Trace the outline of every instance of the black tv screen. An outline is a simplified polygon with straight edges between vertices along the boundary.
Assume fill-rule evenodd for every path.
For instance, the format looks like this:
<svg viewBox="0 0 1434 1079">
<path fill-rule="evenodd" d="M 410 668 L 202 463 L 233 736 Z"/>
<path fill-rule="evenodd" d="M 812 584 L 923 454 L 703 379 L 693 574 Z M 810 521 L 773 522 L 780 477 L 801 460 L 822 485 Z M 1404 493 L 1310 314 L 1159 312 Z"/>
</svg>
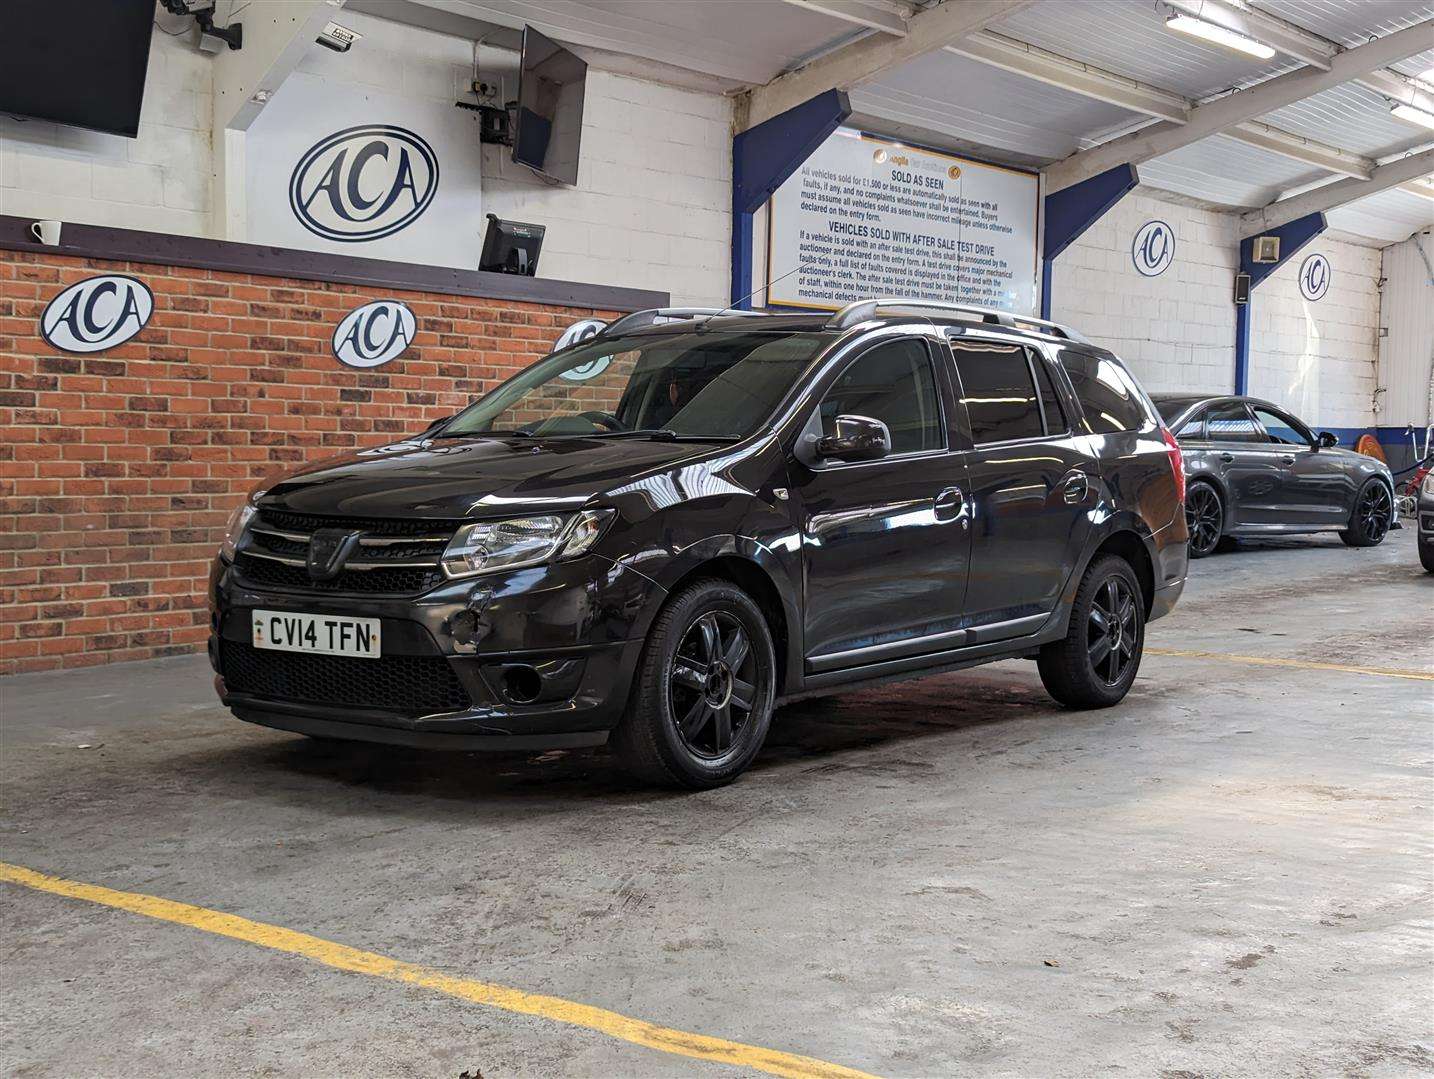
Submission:
<svg viewBox="0 0 1434 1079">
<path fill-rule="evenodd" d="M 587 64 L 579 58 L 530 26 L 525 26 L 523 32 L 517 117 L 513 143 L 513 160 L 562 183 L 575 184 L 577 180 Z"/>
<path fill-rule="evenodd" d="M 133 137 L 137 136 L 155 9 L 154 0 L 6 0 L 0 20 L 0 112 Z"/>
</svg>

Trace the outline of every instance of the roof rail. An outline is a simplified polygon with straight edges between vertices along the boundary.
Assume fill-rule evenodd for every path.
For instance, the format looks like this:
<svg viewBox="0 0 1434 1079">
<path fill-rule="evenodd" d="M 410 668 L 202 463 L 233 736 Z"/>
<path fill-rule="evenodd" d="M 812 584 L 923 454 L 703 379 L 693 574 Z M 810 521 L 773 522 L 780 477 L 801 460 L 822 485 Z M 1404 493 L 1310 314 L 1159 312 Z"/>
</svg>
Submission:
<svg viewBox="0 0 1434 1079">
<path fill-rule="evenodd" d="M 830 329 L 845 329 L 876 317 L 882 308 L 913 308 L 937 311 L 960 318 L 977 317 L 981 322 L 1013 328 L 1026 328 L 1085 343 L 1087 339 L 1077 331 L 1065 325 L 999 309 L 916 298 L 888 297 L 851 303 L 835 313 L 825 326 Z"/>
<path fill-rule="evenodd" d="M 675 320 L 709 318 L 721 315 L 746 316 L 761 316 L 759 312 L 726 308 L 671 307 L 639 310 L 616 319 L 599 332 L 598 336 L 608 336 L 618 331 L 628 331 L 657 324 L 660 319 Z"/>
</svg>

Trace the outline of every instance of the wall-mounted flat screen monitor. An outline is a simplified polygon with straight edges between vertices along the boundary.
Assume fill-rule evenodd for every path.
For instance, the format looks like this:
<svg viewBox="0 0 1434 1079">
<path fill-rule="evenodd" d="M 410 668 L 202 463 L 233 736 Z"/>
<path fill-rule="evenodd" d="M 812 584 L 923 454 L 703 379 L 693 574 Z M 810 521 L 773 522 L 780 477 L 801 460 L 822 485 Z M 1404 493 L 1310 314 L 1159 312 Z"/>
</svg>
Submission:
<svg viewBox="0 0 1434 1079">
<path fill-rule="evenodd" d="M 577 179 L 587 67 L 586 63 L 530 26 L 525 26 L 523 31 L 517 117 L 513 141 L 513 160 L 561 183 L 576 184 Z"/>
<path fill-rule="evenodd" d="M 9 0 L 0 16 L 0 113 L 48 121 L 132 137 L 137 136 L 151 40 L 151 29 L 156 9 L 153 0 Z"/>
</svg>

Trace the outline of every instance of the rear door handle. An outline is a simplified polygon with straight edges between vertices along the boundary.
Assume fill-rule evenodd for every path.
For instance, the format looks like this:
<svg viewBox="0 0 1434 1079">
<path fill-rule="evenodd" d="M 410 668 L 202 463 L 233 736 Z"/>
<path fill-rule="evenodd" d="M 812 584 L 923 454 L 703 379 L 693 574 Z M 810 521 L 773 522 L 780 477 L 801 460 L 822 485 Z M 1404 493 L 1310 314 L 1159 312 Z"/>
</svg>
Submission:
<svg viewBox="0 0 1434 1079">
<path fill-rule="evenodd" d="M 1063 499 L 1066 504 L 1074 505 L 1083 500 L 1089 489 L 1089 482 L 1085 474 L 1078 472 L 1071 475 L 1066 482 L 1066 488 L 1063 494 Z"/>
<path fill-rule="evenodd" d="M 953 520 L 963 515 L 966 503 L 964 494 L 960 487 L 948 487 L 937 494 L 933 501 L 936 519 L 940 521 Z"/>
<path fill-rule="evenodd" d="M 1232 463 L 1235 459 L 1233 454 L 1227 452 L 1223 452 L 1218 456 L 1222 463 Z"/>
</svg>

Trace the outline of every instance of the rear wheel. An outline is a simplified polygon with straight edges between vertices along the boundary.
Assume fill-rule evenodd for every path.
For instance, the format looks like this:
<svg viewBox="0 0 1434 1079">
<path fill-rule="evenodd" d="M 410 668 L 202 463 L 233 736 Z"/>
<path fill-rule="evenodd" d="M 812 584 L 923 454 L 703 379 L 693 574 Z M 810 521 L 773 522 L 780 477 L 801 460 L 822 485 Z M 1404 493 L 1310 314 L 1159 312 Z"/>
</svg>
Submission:
<svg viewBox="0 0 1434 1079">
<path fill-rule="evenodd" d="M 1066 637 L 1041 647 L 1037 665 L 1046 690 L 1060 703 L 1073 708 L 1109 707 L 1124 698 L 1136 675 L 1143 652 L 1145 607 L 1140 585 L 1130 565 L 1123 559 L 1109 554 L 1096 560 L 1087 570 L 1076 596 Z"/>
<path fill-rule="evenodd" d="M 1224 506 L 1219 494 L 1211 484 L 1203 481 L 1196 481 L 1191 483 L 1187 492 L 1185 507 L 1187 528 L 1190 536 L 1189 553 L 1192 558 L 1202 558 L 1214 552 L 1220 542 L 1224 524 Z"/>
<path fill-rule="evenodd" d="M 1369 547 L 1380 544 L 1387 534 L 1393 517 L 1393 499 L 1391 489 L 1379 479 L 1370 479 L 1357 495 L 1348 528 L 1340 532 L 1340 536 L 1345 544 L 1354 547 Z"/>
<path fill-rule="evenodd" d="M 775 694 L 775 658 L 770 631 L 759 608 L 745 592 L 724 580 L 699 580 L 674 595 L 656 618 L 645 645 L 628 711 L 612 735 L 612 745 L 623 765 L 639 778 L 661 785 L 703 789 L 730 783 L 748 767 L 764 743 L 771 719 Z"/>
</svg>

